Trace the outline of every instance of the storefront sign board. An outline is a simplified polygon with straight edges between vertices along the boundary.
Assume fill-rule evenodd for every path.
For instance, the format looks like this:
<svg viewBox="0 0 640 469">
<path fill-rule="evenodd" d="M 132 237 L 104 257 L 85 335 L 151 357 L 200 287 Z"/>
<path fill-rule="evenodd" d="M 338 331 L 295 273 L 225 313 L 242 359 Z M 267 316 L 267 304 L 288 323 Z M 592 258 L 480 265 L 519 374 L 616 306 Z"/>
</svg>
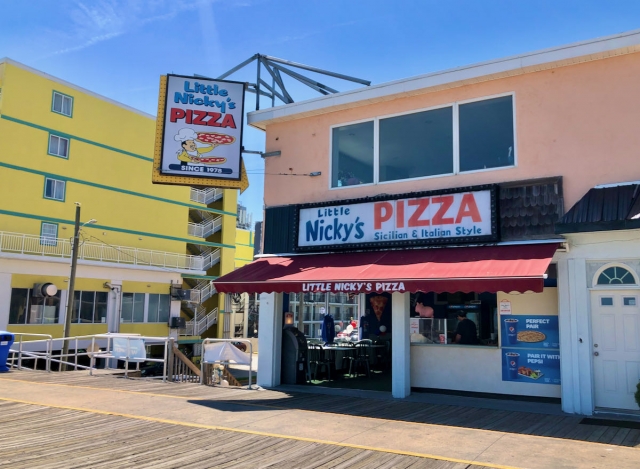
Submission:
<svg viewBox="0 0 640 469">
<path fill-rule="evenodd" d="M 191 77 L 170 74 L 161 78 L 156 134 L 156 143 L 152 182 L 157 183 L 244 188 L 247 183 L 241 160 L 244 93 L 245 83 Z"/>
<path fill-rule="evenodd" d="M 296 250 L 302 251 L 336 249 L 354 249 L 368 247 L 472 243 L 497 241 L 496 208 L 496 189 L 493 185 L 480 188 L 474 188 L 416 193 L 384 198 L 351 200 L 340 204 L 326 203 L 300 206 L 297 212 Z"/>
<path fill-rule="evenodd" d="M 500 301 L 499 306 L 500 315 L 511 315 L 512 313 L 512 306 L 510 301 L 505 299 L 504 299 Z"/>
<path fill-rule="evenodd" d="M 517 315 L 513 315 L 505 318 L 501 318 L 502 338 L 502 345 L 506 347 L 512 347 L 528 349 L 559 349 L 559 329 L 557 316 L 538 315 L 534 316 Z"/>
<path fill-rule="evenodd" d="M 512 381 L 536 384 L 561 384 L 560 371 L 560 355 L 558 350 L 524 350 L 516 348 L 502 348 L 502 381 Z"/>
</svg>

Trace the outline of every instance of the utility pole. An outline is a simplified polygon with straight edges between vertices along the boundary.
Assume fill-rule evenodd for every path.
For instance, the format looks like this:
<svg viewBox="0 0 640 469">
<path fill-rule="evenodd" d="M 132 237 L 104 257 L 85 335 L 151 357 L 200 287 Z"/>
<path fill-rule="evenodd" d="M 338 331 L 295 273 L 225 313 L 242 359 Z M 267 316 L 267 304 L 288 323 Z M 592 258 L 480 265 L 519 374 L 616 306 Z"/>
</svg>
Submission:
<svg viewBox="0 0 640 469">
<path fill-rule="evenodd" d="M 75 202 L 76 210 L 75 217 L 74 234 L 72 246 L 72 256 L 71 269 L 67 299 L 67 306 L 63 336 L 65 339 L 70 336 L 71 317 L 73 311 L 74 299 L 75 281 L 78 255 L 79 241 L 81 203 Z M 64 339 L 62 350 L 61 361 L 66 361 L 69 348 L 69 341 Z M 66 371 L 66 364 L 60 363 L 60 371 Z"/>
</svg>

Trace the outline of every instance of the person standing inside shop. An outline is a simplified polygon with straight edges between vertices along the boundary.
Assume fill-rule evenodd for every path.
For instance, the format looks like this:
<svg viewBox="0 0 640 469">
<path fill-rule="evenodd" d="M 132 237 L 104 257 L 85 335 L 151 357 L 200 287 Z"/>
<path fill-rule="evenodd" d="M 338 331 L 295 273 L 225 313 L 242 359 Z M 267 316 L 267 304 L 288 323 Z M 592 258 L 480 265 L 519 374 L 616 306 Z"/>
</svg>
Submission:
<svg viewBox="0 0 640 469">
<path fill-rule="evenodd" d="M 475 345 L 478 343 L 477 336 L 477 329 L 475 323 L 466 317 L 466 312 L 462 311 L 457 314 L 458 323 L 453 343 L 467 345 Z"/>
</svg>

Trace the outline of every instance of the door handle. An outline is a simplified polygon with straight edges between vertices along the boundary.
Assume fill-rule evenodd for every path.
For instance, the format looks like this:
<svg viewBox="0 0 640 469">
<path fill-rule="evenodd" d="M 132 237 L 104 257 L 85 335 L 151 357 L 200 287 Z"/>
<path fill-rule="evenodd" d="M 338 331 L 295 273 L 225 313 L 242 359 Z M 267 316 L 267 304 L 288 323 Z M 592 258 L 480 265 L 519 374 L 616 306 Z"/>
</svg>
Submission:
<svg viewBox="0 0 640 469">
<path fill-rule="evenodd" d="M 595 351 L 597 352 L 594 352 L 594 356 L 599 356 L 599 352 Z"/>
</svg>

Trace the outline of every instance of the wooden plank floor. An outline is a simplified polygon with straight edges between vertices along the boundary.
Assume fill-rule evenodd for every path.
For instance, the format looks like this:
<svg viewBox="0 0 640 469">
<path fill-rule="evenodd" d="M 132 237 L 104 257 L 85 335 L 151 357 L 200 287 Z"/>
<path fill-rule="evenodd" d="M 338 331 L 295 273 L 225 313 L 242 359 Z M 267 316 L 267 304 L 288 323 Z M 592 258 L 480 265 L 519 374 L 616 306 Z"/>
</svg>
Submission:
<svg viewBox="0 0 640 469">
<path fill-rule="evenodd" d="M 43 383 L 106 388 L 129 392 L 141 392 L 168 395 L 178 398 L 200 400 L 200 404 L 212 407 L 231 404 L 341 414 L 388 420 L 461 427 L 566 439 L 640 448 L 640 430 L 603 425 L 592 425 L 580 424 L 582 417 L 566 415 L 546 415 L 527 412 L 499 411 L 480 408 L 449 405 L 439 405 L 384 399 L 362 398 L 347 398 L 343 396 L 288 392 L 268 391 L 255 392 L 230 388 L 209 387 L 186 383 L 163 383 L 159 381 L 124 379 L 105 376 L 91 377 L 85 372 L 50 373 L 38 372 L 14 372 L 9 374 L 0 374 L 0 379 L 17 379 Z"/>
<path fill-rule="evenodd" d="M 351 469 L 366 468 L 483 469 L 480 466 L 324 444 L 231 432 L 184 427 L 164 423 L 143 421 L 121 417 L 0 401 L 0 466 L 14 469 L 127 468 L 224 468 L 347 468 Z"/>
</svg>

